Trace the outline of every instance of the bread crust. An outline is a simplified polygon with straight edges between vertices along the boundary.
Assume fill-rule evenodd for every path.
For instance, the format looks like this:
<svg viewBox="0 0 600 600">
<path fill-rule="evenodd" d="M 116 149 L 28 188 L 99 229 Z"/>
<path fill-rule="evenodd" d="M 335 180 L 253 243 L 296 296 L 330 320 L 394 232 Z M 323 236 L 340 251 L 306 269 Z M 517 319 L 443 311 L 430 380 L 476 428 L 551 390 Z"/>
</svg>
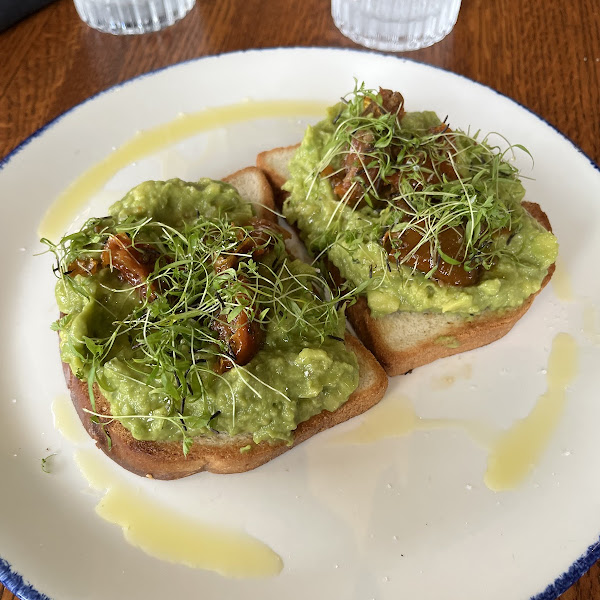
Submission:
<svg viewBox="0 0 600 600">
<path fill-rule="evenodd" d="M 380 318 L 373 318 L 364 296 L 358 297 L 356 303 L 346 309 L 347 317 L 359 338 L 374 355 L 390 376 L 400 375 L 441 358 L 464 352 L 492 343 L 507 334 L 530 307 L 534 299 L 550 280 L 556 267 L 552 264 L 542 282 L 540 290 L 528 297 L 520 307 L 514 309 L 487 311 L 467 319 L 462 316 L 399 311 Z M 265 174 L 272 185 L 277 187 L 274 191 L 275 200 L 282 204 L 287 194 L 280 188 L 290 176 L 288 164 L 300 144 L 282 147 L 260 153 L 257 157 L 257 165 Z M 400 348 L 400 336 L 412 326 L 423 330 L 432 329 L 434 333 L 405 348 Z M 549 219 L 538 204 L 523 200 L 522 205 L 547 231 L 552 231 Z M 343 282 L 336 268 L 330 263 L 330 272 L 339 284 Z M 451 340 L 451 344 L 443 343 L 444 338 Z"/>
<path fill-rule="evenodd" d="M 231 184 L 237 189 L 241 196 L 251 201 L 253 205 L 258 217 L 276 222 L 277 218 L 275 213 L 276 207 L 274 196 L 274 190 L 268 179 L 261 170 L 256 167 L 249 166 L 223 178 L 222 181 Z"/>
<path fill-rule="evenodd" d="M 82 423 L 99 448 L 110 458 L 126 469 L 141 476 L 168 480 L 182 478 L 201 471 L 209 471 L 215 473 L 238 473 L 251 470 L 273 459 L 320 432 L 361 414 L 379 402 L 387 389 L 388 379 L 380 365 L 369 351 L 354 336 L 347 334 L 345 340 L 347 349 L 355 353 L 359 367 L 359 386 L 339 409 L 333 412 L 325 410 L 298 425 L 293 434 L 293 441 L 291 445 L 281 441 L 253 443 L 251 435 L 229 436 L 225 433 L 196 437 L 186 458 L 183 453 L 182 443 L 177 441 L 137 441 L 118 420 L 110 420 L 110 406 L 108 401 L 101 393 L 97 385 L 93 386 L 96 413 L 106 415 L 104 426 L 93 421 L 88 411 L 92 410 L 87 383 L 75 377 L 69 365 L 63 362 L 63 371 L 72 401 Z M 240 452 L 248 445 L 249 451 Z"/>
<path fill-rule="evenodd" d="M 290 173 L 288 168 L 288 164 L 296 151 L 300 147 L 300 143 L 295 145 L 275 148 L 271 150 L 263 151 L 257 155 L 256 166 L 263 172 L 273 189 L 274 202 L 280 210 L 288 193 L 281 188 L 290 177 Z"/>
<path fill-rule="evenodd" d="M 63 362 L 63 371 L 73 404 L 82 423 L 99 448 L 110 458 L 128 470 L 139 475 L 159 479 L 178 479 L 202 471 L 217 473 L 238 473 L 253 469 L 275 458 L 316 434 L 364 412 L 378 402 L 383 397 L 388 385 L 387 376 L 375 358 L 355 337 L 348 334 L 345 339 L 346 347 L 357 356 L 359 368 L 359 385 L 346 402 L 333 413 L 326 410 L 299 424 L 293 434 L 293 442 L 289 445 L 283 441 L 254 443 L 251 435 L 230 436 L 222 433 L 196 437 L 186 458 L 183 453 L 182 443 L 177 441 L 137 441 L 118 420 L 111 420 L 110 404 L 95 383 L 93 387 L 95 412 L 107 417 L 93 420 L 89 413 L 92 409 L 87 382 L 79 379 L 74 375 L 69 365 Z M 241 196 L 253 203 L 259 217 L 275 220 L 272 186 L 257 167 L 248 167 L 222 179 L 237 188 Z M 240 450 L 248 446 L 247 452 Z"/>
<path fill-rule="evenodd" d="M 436 321 L 434 326 L 435 334 L 405 349 L 398 349 L 391 343 L 389 332 L 393 330 L 397 320 L 408 319 L 417 313 L 405 313 L 401 311 L 379 318 L 373 318 L 365 297 L 359 297 L 356 303 L 347 309 L 347 316 L 357 335 L 365 345 L 375 356 L 390 376 L 400 375 L 441 358 L 472 350 L 489 344 L 505 336 L 530 307 L 533 301 L 550 280 L 556 266 L 552 263 L 538 291 L 527 298 L 522 305 L 514 309 L 485 311 L 468 319 L 451 315 L 444 315 L 421 313 L 422 318 Z M 552 231 L 547 215 L 543 212 L 538 204 L 523 201 L 522 206 L 549 231 Z M 451 346 L 443 342 L 444 338 L 451 340 Z"/>
</svg>

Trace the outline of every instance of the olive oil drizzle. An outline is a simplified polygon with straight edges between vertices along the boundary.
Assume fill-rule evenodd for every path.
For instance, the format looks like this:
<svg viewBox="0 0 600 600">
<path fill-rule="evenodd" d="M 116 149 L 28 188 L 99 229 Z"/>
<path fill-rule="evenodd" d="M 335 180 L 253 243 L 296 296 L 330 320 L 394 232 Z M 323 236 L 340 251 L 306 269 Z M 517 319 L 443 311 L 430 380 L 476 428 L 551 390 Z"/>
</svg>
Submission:
<svg viewBox="0 0 600 600">
<path fill-rule="evenodd" d="M 76 463 L 91 487 L 104 493 L 97 504 L 96 511 L 101 518 L 122 528 L 125 539 L 132 545 L 140 548 L 147 554 L 166 561 L 185 565 L 192 568 L 214 571 L 224 576 L 240 578 L 258 578 L 275 576 L 281 572 L 283 563 L 279 555 L 264 543 L 246 533 L 230 528 L 222 528 L 177 514 L 170 508 L 150 499 L 146 491 L 126 484 L 111 471 L 112 464 L 103 459 L 96 449 L 83 448 L 83 444 L 89 441 L 70 401 L 66 396 L 60 395 L 53 402 L 54 425 L 66 439 L 79 446 L 75 454 Z"/>
<path fill-rule="evenodd" d="M 76 444 L 84 443 L 88 437 L 80 421 L 75 417 L 73 405 L 70 399 L 63 394 L 56 397 L 52 404 L 52 410 L 54 421 L 54 427 L 69 441 Z"/>
<path fill-rule="evenodd" d="M 559 333 L 553 340 L 547 371 L 547 391 L 540 397 L 532 410 L 526 417 L 515 422 L 509 429 L 502 433 L 490 451 L 487 470 L 484 479 L 485 483 L 490 489 L 497 491 L 513 489 L 523 482 L 541 458 L 560 422 L 567 400 L 567 387 L 577 374 L 578 354 L 576 340 L 568 333 Z"/>
<path fill-rule="evenodd" d="M 63 191 L 49 208 L 38 227 L 38 236 L 53 239 L 60 237 L 75 217 L 80 209 L 118 172 L 129 164 L 146 157 L 177 142 L 203 132 L 233 124 L 257 119 L 295 117 L 299 115 L 321 116 L 325 110 L 326 104 L 317 101 L 273 100 L 271 101 L 250 101 L 224 106 L 209 108 L 192 114 L 181 114 L 173 120 L 150 129 L 139 132 L 99 162 L 91 167 L 77 178 Z"/>
<path fill-rule="evenodd" d="M 556 262 L 556 269 L 553 275 L 551 282 L 554 292 L 558 298 L 560 300 L 564 302 L 572 302 L 574 299 L 573 286 L 570 277 L 568 268 L 560 257 Z"/>
<path fill-rule="evenodd" d="M 91 487 L 105 493 L 96 507 L 97 514 L 105 520 L 121 527 L 126 540 L 151 556 L 170 562 L 184 565 L 192 568 L 210 570 L 227 577 L 244 578 L 258 578 L 278 575 L 284 566 L 281 558 L 267 545 L 247 534 L 230 529 L 200 522 L 176 513 L 167 507 L 149 498 L 147 493 L 118 481 L 94 450 L 79 450 L 74 458 Z"/>
<path fill-rule="evenodd" d="M 558 426 L 567 401 L 567 387 L 577 375 L 578 365 L 578 348 L 575 340 L 569 333 L 558 333 L 553 340 L 547 368 L 547 391 L 540 396 L 532 410 L 525 418 L 517 420 L 507 430 L 501 431 L 481 421 L 464 419 L 442 419 L 422 418 L 417 415 L 409 398 L 403 395 L 393 398 L 388 398 L 365 414 L 357 427 L 333 438 L 332 443 L 365 444 L 392 437 L 401 436 L 418 431 L 429 431 L 441 429 L 460 429 L 466 432 L 474 441 L 488 452 L 488 462 L 483 481 L 490 490 L 501 491 L 514 489 L 524 482 L 533 469 L 538 465 Z"/>
</svg>

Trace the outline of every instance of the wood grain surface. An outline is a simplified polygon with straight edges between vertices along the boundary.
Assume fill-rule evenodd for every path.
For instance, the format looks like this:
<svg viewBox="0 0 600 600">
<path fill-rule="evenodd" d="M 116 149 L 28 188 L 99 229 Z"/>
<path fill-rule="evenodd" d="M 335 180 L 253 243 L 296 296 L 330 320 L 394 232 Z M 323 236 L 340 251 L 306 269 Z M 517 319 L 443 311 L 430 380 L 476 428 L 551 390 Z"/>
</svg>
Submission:
<svg viewBox="0 0 600 600">
<path fill-rule="evenodd" d="M 0 157 L 4 157 L 41 126 L 90 96 L 136 75 L 191 58 L 243 49 L 285 46 L 324 46 L 357 47 L 338 32 L 331 19 L 328 0 L 276 0 L 201 0 L 184 20 L 164 32 L 142 36 L 118 37 L 96 32 L 79 21 L 71 0 L 58 0 L 0 35 Z M 600 163 L 600 0 L 464 0 L 455 29 L 446 39 L 430 48 L 405 54 L 411 58 L 453 71 L 489 86 L 514 99 L 542 117 L 575 143 L 596 163 Z M 561 600 L 600 600 L 600 563 L 596 563 L 589 572 L 561 596 Z M 13 600 L 14 596 L 0 584 L 0 600 Z"/>
</svg>

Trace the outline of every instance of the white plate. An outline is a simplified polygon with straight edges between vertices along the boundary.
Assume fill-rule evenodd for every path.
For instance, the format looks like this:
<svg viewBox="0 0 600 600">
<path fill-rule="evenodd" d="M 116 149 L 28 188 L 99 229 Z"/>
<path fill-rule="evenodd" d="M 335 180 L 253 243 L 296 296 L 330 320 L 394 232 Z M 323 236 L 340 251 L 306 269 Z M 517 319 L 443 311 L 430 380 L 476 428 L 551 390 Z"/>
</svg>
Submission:
<svg viewBox="0 0 600 600">
<path fill-rule="evenodd" d="M 236 53 L 184 63 L 116 87 L 71 110 L 32 137 L 3 162 L 0 179 L 4 226 L 0 242 L 3 270 L 0 311 L 2 342 L 0 466 L 0 579 L 28 599 L 46 596 L 58 600 L 182 597 L 270 599 L 343 598 L 447 598 L 499 600 L 557 597 L 599 556 L 600 512 L 599 360 L 600 286 L 596 265 L 600 251 L 600 174 L 586 156 L 542 120 L 498 93 L 456 75 L 418 63 L 371 53 L 322 49 L 279 49 Z M 54 334 L 47 328 L 56 315 L 50 257 L 34 255 L 42 249 L 35 234 L 43 213 L 70 182 L 141 130 L 172 120 L 179 114 L 246 100 L 301 99 L 331 103 L 354 86 L 353 78 L 403 91 L 409 110 L 434 109 L 456 127 L 502 132 L 511 142 L 524 144 L 535 157 L 534 171 L 524 155 L 516 159 L 525 172 L 528 198 L 543 204 L 561 244 L 558 278 L 571 280 L 572 300 L 562 301 L 550 285 L 509 335 L 491 346 L 438 362 L 392 381 L 384 405 L 408 396 L 420 416 L 431 418 L 471 418 L 504 429 L 529 412 L 546 388 L 545 369 L 553 336 L 564 331 L 576 338 L 579 354 L 578 374 L 567 389 L 567 407 L 546 449 L 530 475 L 514 492 L 491 492 L 483 483 L 487 453 L 458 428 L 423 431 L 359 446 L 336 443 L 335 437 L 352 430 L 369 415 L 324 433 L 254 472 L 231 476 L 199 475 L 171 483 L 142 480 L 114 467 L 115 474 L 182 513 L 243 529 L 275 549 L 285 563 L 279 577 L 255 580 L 231 579 L 153 559 L 126 542 L 120 530 L 94 514 L 97 495 L 90 493 L 73 460 L 74 445 L 54 430 L 50 404 L 65 391 Z M 222 176 L 252 162 L 258 150 L 297 141 L 308 119 L 299 116 L 233 125 L 188 139 L 122 171 L 94 201 L 104 208 L 136 182 L 148 178 Z M 41 472 L 40 458 L 57 451 L 51 475 Z"/>
</svg>

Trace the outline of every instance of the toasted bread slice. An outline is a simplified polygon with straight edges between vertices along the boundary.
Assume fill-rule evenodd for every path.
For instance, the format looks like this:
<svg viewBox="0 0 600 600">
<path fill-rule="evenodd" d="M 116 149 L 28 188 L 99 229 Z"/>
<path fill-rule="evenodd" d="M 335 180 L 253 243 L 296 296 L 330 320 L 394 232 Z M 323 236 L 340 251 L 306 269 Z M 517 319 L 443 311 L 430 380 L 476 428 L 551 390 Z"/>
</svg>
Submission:
<svg viewBox="0 0 600 600">
<path fill-rule="evenodd" d="M 270 183 L 263 175 L 257 167 L 246 167 L 222 179 L 236 188 L 241 197 L 252 203 L 256 212 L 258 217 L 269 220 L 276 221 L 277 217 L 275 213 L 276 208 L 274 200 L 274 192 Z"/>
<path fill-rule="evenodd" d="M 501 311 L 485 311 L 479 315 L 467 318 L 461 315 L 399 311 L 380 318 L 373 318 L 365 297 L 359 297 L 356 303 L 347 309 L 347 317 L 359 338 L 374 355 L 390 376 L 400 375 L 441 358 L 471 350 L 491 343 L 506 335 L 530 307 L 535 297 L 549 281 L 555 269 L 553 264 L 542 282 L 540 290 L 530 296 L 519 308 Z M 286 194 L 280 187 L 290 178 L 289 163 L 299 145 L 295 145 L 262 152 L 257 156 L 257 166 L 264 172 L 274 189 L 274 197 L 282 204 Z M 538 204 L 523 201 L 522 205 L 547 231 L 552 231 L 548 218 Z"/>
<path fill-rule="evenodd" d="M 359 366 L 359 385 L 346 402 L 333 413 L 325 410 L 298 425 L 293 435 L 293 443 L 289 445 L 281 441 L 272 443 L 265 441 L 255 444 L 251 435 L 228 436 L 224 434 L 196 437 L 187 457 L 183 455 L 181 442 L 137 441 L 119 421 L 113 421 L 104 426 L 92 422 L 86 410 L 91 410 L 87 383 L 75 377 L 68 364 L 63 364 L 64 374 L 77 412 L 84 426 L 97 445 L 113 460 L 128 470 L 140 475 L 160 479 L 177 479 L 202 471 L 217 473 L 238 473 L 251 470 L 269 461 L 318 433 L 345 421 L 364 412 L 379 402 L 387 389 L 388 377 L 373 356 L 355 337 L 347 334 L 345 346 L 356 354 Z M 110 416 L 110 405 L 94 384 L 96 411 Z"/>
<path fill-rule="evenodd" d="M 256 165 L 266 176 L 273 188 L 274 200 L 278 208 L 281 208 L 286 195 L 285 191 L 281 189 L 283 185 L 291 176 L 288 164 L 301 144 L 297 144 L 292 146 L 281 147 L 259 153 L 257 157 Z"/>
<path fill-rule="evenodd" d="M 406 312 L 401 311 L 379 318 L 373 318 L 364 297 L 359 298 L 355 304 L 347 309 L 348 318 L 360 339 L 373 352 L 390 376 L 402 374 L 440 358 L 471 350 L 491 343 L 506 335 L 530 307 L 534 299 L 550 280 L 555 268 L 554 263 L 549 269 L 538 292 L 530 296 L 520 307 L 503 311 L 485 311 L 481 314 L 466 319 L 459 315 L 430 313 Z M 523 207 L 550 232 L 552 228 L 546 215 L 536 203 L 522 202 Z"/>
<path fill-rule="evenodd" d="M 384 371 L 372 355 L 354 336 L 347 334 L 345 341 L 347 349 L 355 353 L 359 366 L 359 385 L 346 402 L 333 413 L 326 410 L 299 424 L 293 434 L 293 443 L 289 445 L 282 441 L 254 443 L 251 434 L 232 436 L 221 433 L 195 437 L 187 457 L 183 454 L 181 442 L 138 441 L 119 421 L 108 421 L 103 425 L 93 422 L 88 411 L 92 410 L 87 382 L 76 378 L 68 364 L 63 363 L 63 370 L 73 403 L 84 426 L 97 445 L 113 460 L 128 470 L 140 475 L 160 479 L 176 479 L 202 471 L 218 473 L 238 473 L 253 469 L 267 462 L 318 433 L 364 412 L 377 403 L 383 397 L 389 382 Z M 260 170 L 254 167 L 249 167 L 223 179 L 235 186 L 242 197 L 254 204 L 262 218 L 273 218 L 273 195 L 270 185 Z M 110 404 L 94 383 L 95 410 L 110 419 Z"/>
</svg>

